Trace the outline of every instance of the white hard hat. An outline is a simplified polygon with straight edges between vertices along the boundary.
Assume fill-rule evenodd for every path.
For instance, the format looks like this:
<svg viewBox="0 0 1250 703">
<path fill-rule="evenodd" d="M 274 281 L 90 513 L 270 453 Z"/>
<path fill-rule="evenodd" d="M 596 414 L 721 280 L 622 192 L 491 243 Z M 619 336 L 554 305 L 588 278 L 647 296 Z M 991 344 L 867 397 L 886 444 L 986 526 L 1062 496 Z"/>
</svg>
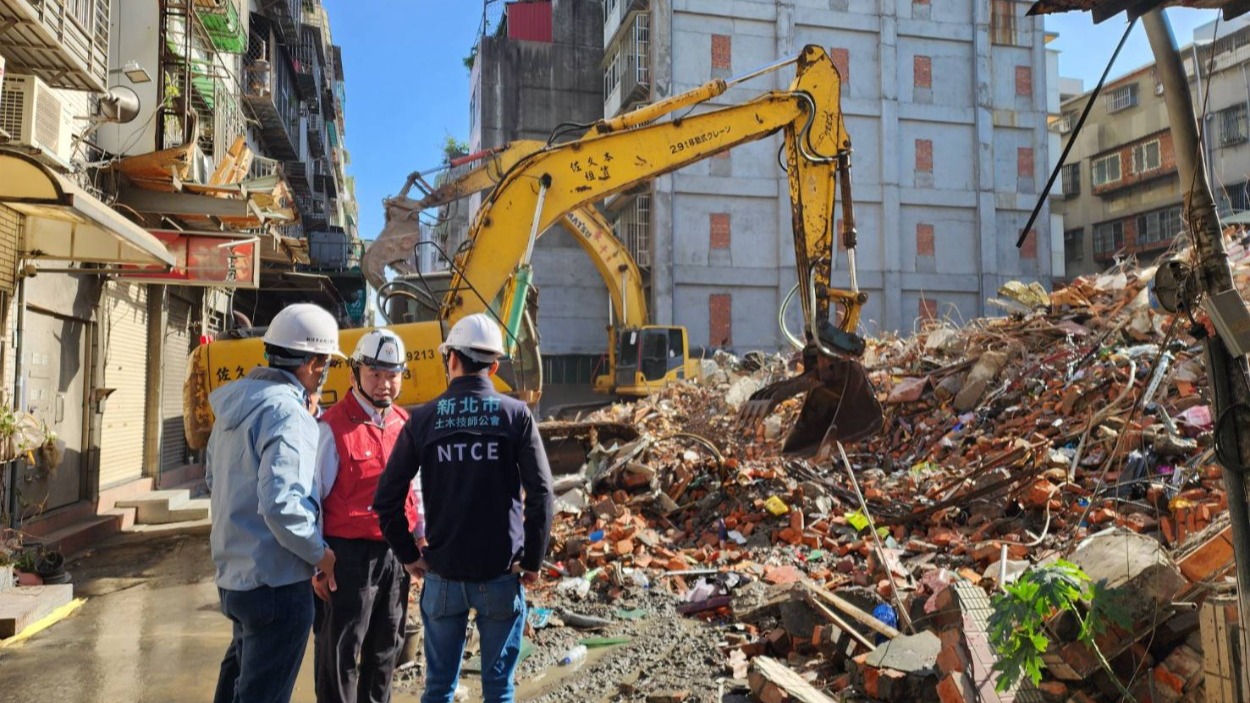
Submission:
<svg viewBox="0 0 1250 703">
<path fill-rule="evenodd" d="M 389 371 L 404 371 L 406 362 L 405 349 L 402 341 L 393 331 L 382 329 L 372 329 L 360 338 L 351 357 L 352 361 L 372 368 Z"/>
<path fill-rule="evenodd" d="M 465 317 L 455 323 L 444 342 L 439 347 L 440 353 L 445 355 L 453 348 L 480 363 L 492 363 L 505 355 L 502 333 L 497 323 L 485 313 L 476 313 Z"/>
<path fill-rule="evenodd" d="M 329 312 L 314 304 L 308 303 L 297 303 L 283 308 L 271 321 L 262 340 L 267 344 L 293 351 L 311 354 L 325 354 L 342 356 L 339 346 L 339 328 L 334 318 Z"/>
</svg>

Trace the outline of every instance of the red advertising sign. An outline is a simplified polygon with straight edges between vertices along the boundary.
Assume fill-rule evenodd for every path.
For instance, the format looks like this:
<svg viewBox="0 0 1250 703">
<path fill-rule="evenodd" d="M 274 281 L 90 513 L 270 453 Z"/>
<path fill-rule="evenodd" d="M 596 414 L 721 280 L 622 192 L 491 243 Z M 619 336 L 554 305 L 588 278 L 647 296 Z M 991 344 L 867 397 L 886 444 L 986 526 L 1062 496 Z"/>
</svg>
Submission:
<svg viewBox="0 0 1250 703">
<path fill-rule="evenodd" d="M 172 270 L 165 272 L 155 267 L 136 265 L 124 265 L 126 280 L 135 282 L 193 286 L 257 288 L 259 284 L 260 262 L 260 248 L 258 239 L 254 236 L 201 232 L 185 232 L 173 230 L 148 230 L 175 255 L 176 263 Z"/>
</svg>

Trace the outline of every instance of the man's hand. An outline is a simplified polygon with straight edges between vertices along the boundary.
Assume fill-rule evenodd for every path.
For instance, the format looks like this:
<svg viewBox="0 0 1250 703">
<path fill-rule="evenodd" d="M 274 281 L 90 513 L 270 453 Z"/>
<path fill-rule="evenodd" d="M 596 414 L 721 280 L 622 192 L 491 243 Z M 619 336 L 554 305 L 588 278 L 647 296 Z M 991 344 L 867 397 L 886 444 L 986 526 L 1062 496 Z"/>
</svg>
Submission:
<svg viewBox="0 0 1250 703">
<path fill-rule="evenodd" d="M 404 567 L 411 577 L 415 579 L 423 579 L 428 568 L 428 564 L 425 559 L 422 557 L 416 561 L 404 565 Z"/>
<path fill-rule="evenodd" d="M 334 570 L 336 559 L 334 552 L 327 546 L 324 555 L 316 567 L 319 573 L 315 574 L 313 578 L 313 585 L 315 593 L 325 601 L 329 601 L 329 592 L 338 590 L 335 579 Z"/>
<path fill-rule="evenodd" d="M 526 570 L 522 568 L 519 562 L 512 565 L 512 574 L 517 574 L 520 580 L 523 585 L 531 585 L 537 583 L 539 579 L 539 572 Z"/>
<path fill-rule="evenodd" d="M 316 597 L 325 602 L 329 602 L 331 597 L 330 580 L 326 573 L 318 572 L 312 578 L 312 586 Z"/>
</svg>

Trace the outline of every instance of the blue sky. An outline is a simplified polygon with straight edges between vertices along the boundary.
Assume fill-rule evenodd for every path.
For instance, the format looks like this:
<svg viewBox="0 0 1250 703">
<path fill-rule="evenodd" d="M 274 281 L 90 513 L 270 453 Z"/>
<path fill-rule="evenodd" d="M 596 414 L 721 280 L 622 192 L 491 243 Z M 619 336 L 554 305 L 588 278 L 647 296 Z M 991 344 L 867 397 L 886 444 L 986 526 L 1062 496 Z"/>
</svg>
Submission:
<svg viewBox="0 0 1250 703">
<path fill-rule="evenodd" d="M 346 122 L 348 147 L 353 158 L 348 172 L 356 178 L 361 238 L 373 239 L 382 227 L 382 199 L 397 192 L 409 172 L 439 165 L 446 136 L 468 140 L 468 71 L 462 62 L 471 50 L 482 17 L 480 0 L 323 0 L 329 12 L 335 42 L 342 46 L 347 92 Z M 1047 18 L 1047 27 L 1060 35 L 1051 47 L 1060 50 L 1060 74 L 1083 79 L 1087 90 L 1094 86 L 1124 28 L 1122 16 L 1095 26 L 1087 13 L 1071 13 Z M 1139 22 L 1113 70 L 1112 78 L 1154 61 Z M 1216 19 L 1216 11 L 1177 9 L 1167 11 L 1179 46 L 1191 42 L 1193 28 Z"/>
</svg>

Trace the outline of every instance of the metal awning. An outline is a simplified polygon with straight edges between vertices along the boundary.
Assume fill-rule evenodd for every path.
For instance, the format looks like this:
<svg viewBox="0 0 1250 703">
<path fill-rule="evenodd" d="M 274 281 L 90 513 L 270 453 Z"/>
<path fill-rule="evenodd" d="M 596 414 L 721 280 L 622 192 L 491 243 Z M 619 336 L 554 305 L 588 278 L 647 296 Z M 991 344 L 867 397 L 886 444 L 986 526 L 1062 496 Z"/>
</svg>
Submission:
<svg viewBox="0 0 1250 703">
<path fill-rule="evenodd" d="M 25 258 L 112 264 L 175 265 L 175 257 L 158 239 L 70 181 L 26 154 L 0 148 L 0 203 L 26 215 L 21 249 Z"/>
</svg>

